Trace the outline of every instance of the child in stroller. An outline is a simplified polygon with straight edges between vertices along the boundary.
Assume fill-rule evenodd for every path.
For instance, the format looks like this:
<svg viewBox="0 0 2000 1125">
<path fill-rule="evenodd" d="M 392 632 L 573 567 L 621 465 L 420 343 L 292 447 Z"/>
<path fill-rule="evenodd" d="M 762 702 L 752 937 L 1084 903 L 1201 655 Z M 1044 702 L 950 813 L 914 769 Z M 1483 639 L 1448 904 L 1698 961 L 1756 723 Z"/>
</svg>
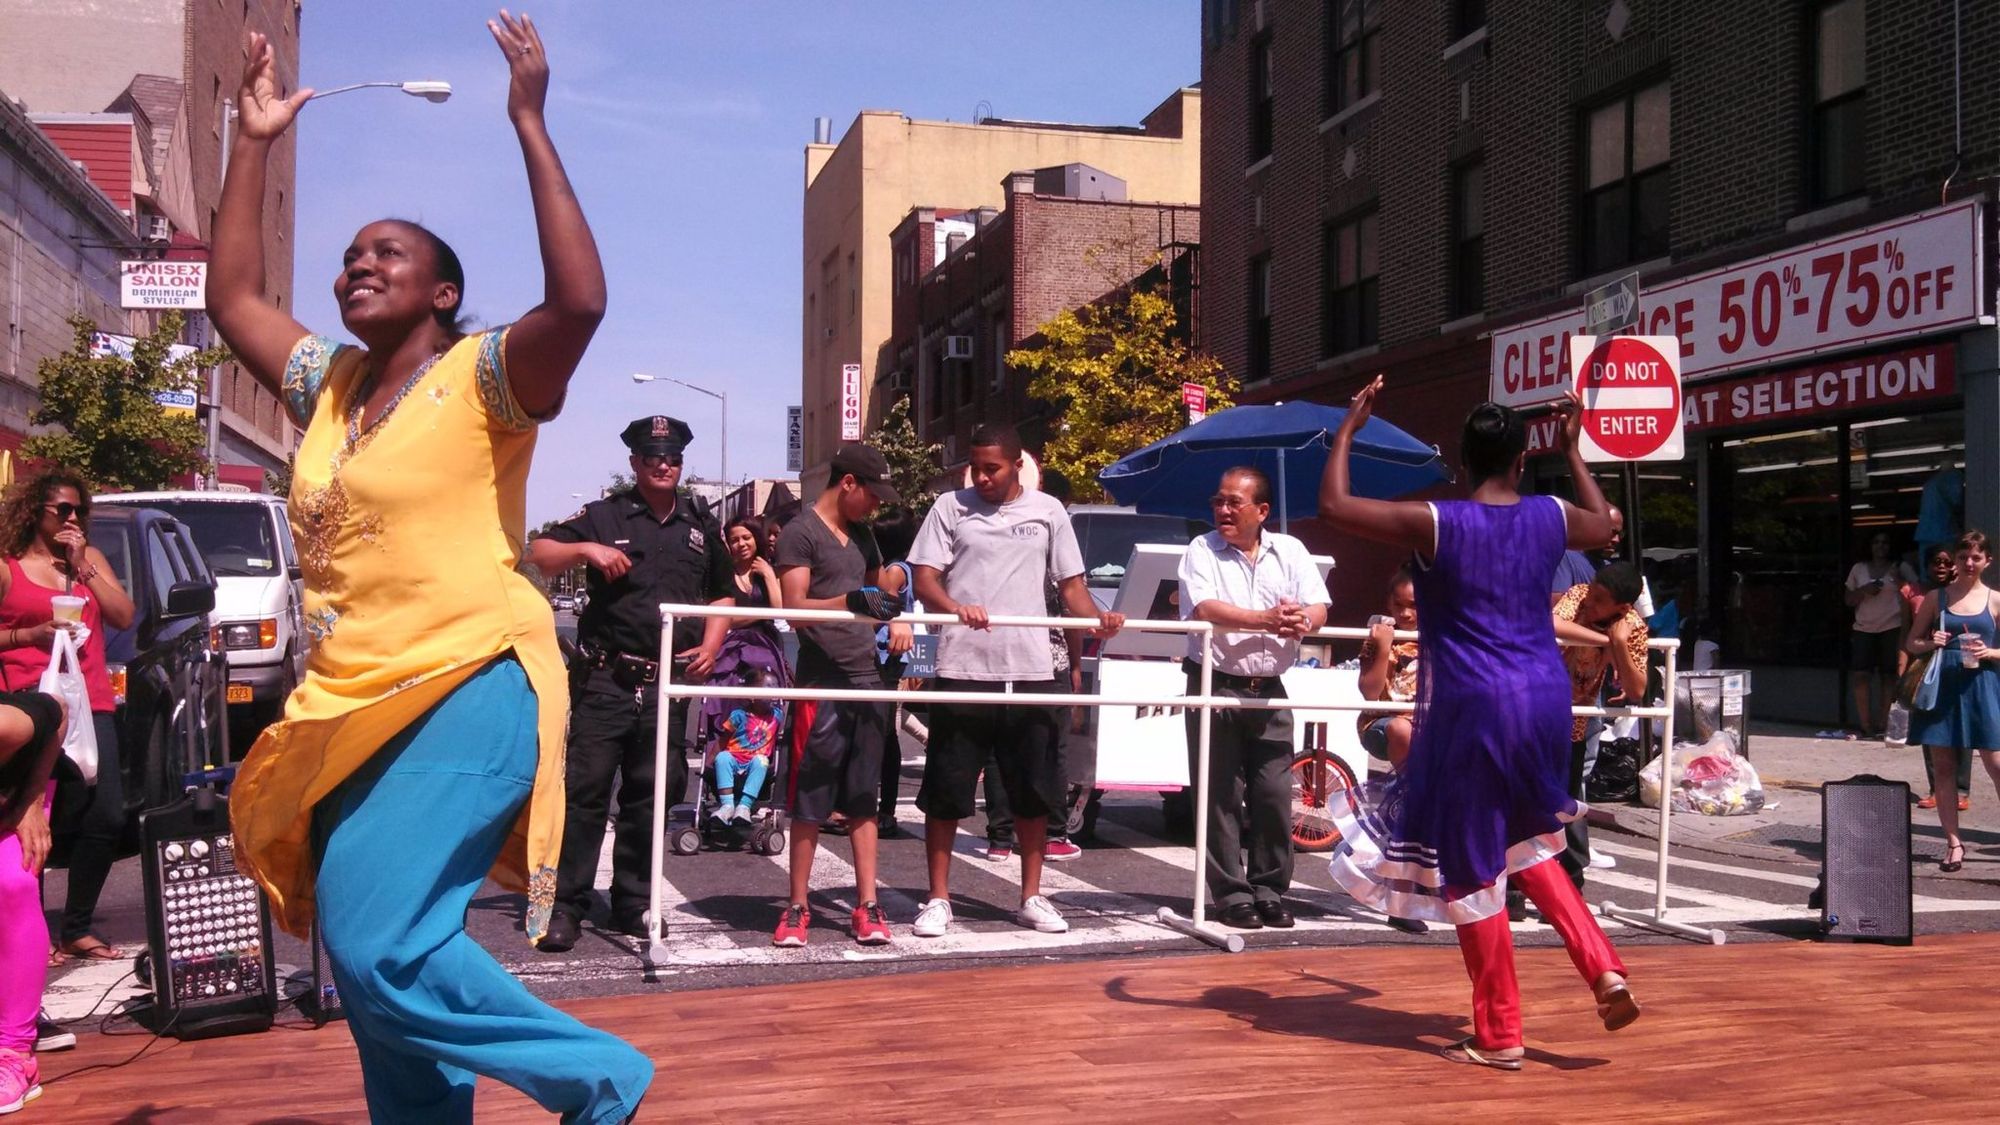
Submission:
<svg viewBox="0 0 2000 1125">
<path fill-rule="evenodd" d="M 788 838 L 779 804 L 763 794 L 779 792 L 787 768 L 783 755 L 785 724 L 790 709 L 767 700 L 726 699 L 710 696 L 702 698 L 693 721 L 695 745 L 702 748 L 703 765 L 693 805 L 678 805 L 670 815 L 669 845 L 676 855 L 694 855 L 706 845 L 733 849 L 747 845 L 764 854 L 774 855 L 783 853 Z M 718 685 L 784 688 L 792 684 L 778 635 L 758 621 L 754 626 L 732 629 L 725 639 L 707 682 Z M 747 746 L 739 736 L 754 729 L 764 730 L 763 753 L 754 751 L 754 735 Z M 750 749 L 747 759 L 738 749 Z"/>
<path fill-rule="evenodd" d="M 714 753 L 717 805 L 713 815 L 718 822 L 748 821 L 771 767 L 771 758 L 784 724 L 785 710 L 782 704 L 769 699 L 741 700 L 741 706 L 731 711 L 718 727 L 720 742 Z M 751 667 L 743 678 L 744 687 L 761 688 L 771 686 L 775 677 L 764 668 Z"/>
</svg>

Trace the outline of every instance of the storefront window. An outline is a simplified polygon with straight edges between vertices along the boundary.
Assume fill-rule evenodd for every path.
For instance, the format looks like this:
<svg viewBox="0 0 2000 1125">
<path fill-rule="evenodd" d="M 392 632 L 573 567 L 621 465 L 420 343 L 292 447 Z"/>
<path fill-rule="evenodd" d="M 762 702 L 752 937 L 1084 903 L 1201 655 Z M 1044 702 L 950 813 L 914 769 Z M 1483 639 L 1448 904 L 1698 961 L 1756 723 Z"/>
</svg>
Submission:
<svg viewBox="0 0 2000 1125">
<path fill-rule="evenodd" d="M 1845 567 L 1839 481 L 1844 458 L 1837 426 L 1720 441 L 1713 450 L 1718 556 L 1714 561 L 1715 618 L 1725 659 L 1733 663 L 1827 666 L 1840 662 L 1846 614 L 1839 589 Z"/>
<path fill-rule="evenodd" d="M 1898 555 L 1915 565 L 1926 486 L 1941 472 L 1962 472 L 1964 456 L 1964 425 L 1962 412 L 1957 410 L 1917 416 L 1889 418 L 1857 422 L 1848 427 L 1849 551 L 1857 559 L 1874 529 L 1888 528 Z M 1962 531 L 1963 513 L 1941 510 L 1923 534 L 1934 538 L 1942 526 Z"/>
</svg>

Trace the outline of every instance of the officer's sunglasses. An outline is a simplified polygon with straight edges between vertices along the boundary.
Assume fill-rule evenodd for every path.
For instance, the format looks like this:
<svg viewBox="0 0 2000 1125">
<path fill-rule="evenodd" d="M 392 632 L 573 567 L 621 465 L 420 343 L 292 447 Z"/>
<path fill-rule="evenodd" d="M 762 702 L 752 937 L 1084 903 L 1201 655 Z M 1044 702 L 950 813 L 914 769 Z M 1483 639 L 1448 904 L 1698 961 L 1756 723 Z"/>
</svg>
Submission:
<svg viewBox="0 0 2000 1125">
<path fill-rule="evenodd" d="M 664 465 L 670 467 L 678 468 L 682 466 L 683 460 L 680 455 L 643 455 L 639 458 L 643 466 L 647 468 L 656 468 Z"/>
<path fill-rule="evenodd" d="M 91 509 L 88 504 L 77 504 L 66 501 L 45 504 L 45 510 L 54 514 L 60 522 L 66 522 L 72 518 L 88 518 Z"/>
</svg>

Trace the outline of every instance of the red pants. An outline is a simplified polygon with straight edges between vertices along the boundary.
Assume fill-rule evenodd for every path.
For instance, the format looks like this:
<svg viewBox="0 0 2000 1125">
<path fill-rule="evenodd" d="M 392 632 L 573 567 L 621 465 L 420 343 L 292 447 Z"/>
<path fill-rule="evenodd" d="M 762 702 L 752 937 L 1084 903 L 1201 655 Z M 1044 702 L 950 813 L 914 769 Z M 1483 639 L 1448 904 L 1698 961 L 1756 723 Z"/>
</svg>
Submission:
<svg viewBox="0 0 2000 1125">
<path fill-rule="evenodd" d="M 1475 1046 L 1493 1051 L 1523 1044 L 1519 994 L 1509 922 L 1504 911 L 1473 924 L 1456 926 L 1458 940 L 1473 985 Z M 1552 858 L 1509 876 L 1537 907 L 1544 921 L 1557 930 L 1577 970 L 1592 987 L 1604 973 L 1625 974 L 1626 968 L 1560 864 Z"/>
</svg>

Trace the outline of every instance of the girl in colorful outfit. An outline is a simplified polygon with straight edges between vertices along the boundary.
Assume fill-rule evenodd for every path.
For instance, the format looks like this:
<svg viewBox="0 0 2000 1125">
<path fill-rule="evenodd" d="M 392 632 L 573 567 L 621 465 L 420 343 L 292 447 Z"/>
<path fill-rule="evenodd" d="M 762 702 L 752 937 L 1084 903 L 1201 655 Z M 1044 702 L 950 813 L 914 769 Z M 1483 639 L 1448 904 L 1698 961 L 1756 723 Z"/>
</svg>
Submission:
<svg viewBox="0 0 2000 1125">
<path fill-rule="evenodd" d="M 759 792 L 770 770 L 772 753 L 783 727 L 784 711 L 782 706 L 770 700 L 746 700 L 744 705 L 731 711 L 719 727 L 723 743 L 715 755 L 718 807 L 715 814 L 718 821 L 749 820 Z M 761 669 L 754 669 L 746 676 L 744 687 L 769 687 L 773 682 L 773 676 Z"/>
<path fill-rule="evenodd" d="M 1923 745 L 1930 756 L 1939 819 L 1947 850 L 1938 870 L 1947 874 L 1963 869 L 1964 847 L 1959 835 L 1958 764 L 1964 758 L 1977 754 L 2000 792 L 2000 640 L 1996 640 L 1996 620 L 2000 620 L 2000 593 L 1982 581 L 1990 559 L 1987 537 L 1974 529 L 1960 534 L 1953 548 L 1954 576 L 1949 583 L 1924 596 L 1906 640 L 1906 648 L 1913 656 L 1935 655 L 1941 662 L 1934 707 L 1912 712 L 1908 741 Z"/>
<path fill-rule="evenodd" d="M 311 93 L 280 94 L 268 43 L 253 33 L 238 104 L 240 120 L 219 210 L 208 289 L 209 314 L 240 362 L 279 394 L 304 431 L 289 508 L 306 581 L 305 617 L 312 644 L 306 679 L 245 760 L 231 796 L 237 846 L 286 930 L 302 936 L 316 917 L 348 1014 L 374 1122 L 470 1122 L 476 1074 L 515 1086 L 568 1123 L 626 1121 L 653 1077 L 650 1061 L 627 1045 L 543 1004 L 464 932 L 464 913 L 486 875 L 528 895 L 525 938 L 532 945 L 547 929 L 564 809 L 562 750 L 568 698 L 549 605 L 516 569 L 524 544 L 524 493 L 538 423 L 553 417 L 606 305 L 601 261 L 543 120 L 549 65 L 535 25 L 504 13 L 488 26 L 511 68 L 508 109 L 523 151 L 545 273 L 545 300 L 508 327 L 467 336 L 457 328 L 465 278 L 457 256 L 436 235 L 410 222 L 375 221 L 356 234 L 333 285 L 344 325 L 365 347 L 347 347 L 313 334 L 263 300 L 262 210 L 268 152 Z"/>
<path fill-rule="evenodd" d="M 1518 493 L 1525 462 L 1525 427 L 1518 413 L 1490 403 L 1475 408 L 1465 425 L 1460 456 L 1473 489 L 1469 502 L 1380 502 L 1351 495 L 1347 461 L 1354 435 L 1368 419 L 1383 381 L 1379 376 L 1355 395 L 1331 447 L 1320 498 L 1320 514 L 1339 530 L 1411 549 L 1416 555 L 1416 604 L 1421 627 L 1416 727 L 1410 755 L 1370 809 L 1339 793 L 1330 811 L 1343 837 L 1331 865 L 1333 877 L 1356 899 L 1393 916 L 1454 924 L 1474 990 L 1474 1035 L 1443 1050 L 1451 1060 L 1518 1071 L 1523 1053 L 1519 998 L 1505 900 L 1510 879 L 1523 889 L 1561 936 L 1575 966 L 1592 988 L 1607 1031 L 1636 1020 L 1640 1010 L 1625 982 L 1626 969 L 1556 860 L 1564 847 L 1563 825 L 1585 811 L 1568 791 L 1571 719 L 1568 680 L 1554 635 L 1547 591 L 1565 548 L 1591 549 L 1610 541 L 1611 510 L 1576 451 L 1580 420 L 1572 404 L 1562 432 L 1579 503 Z"/>
<path fill-rule="evenodd" d="M 57 699 L 34 692 L 0 694 L 0 1115 L 11 1115 L 41 1094 L 35 1049 L 38 1035 L 37 1020 L 46 981 L 49 933 L 43 911 L 39 878 L 51 844 L 46 805 L 53 770 L 62 753 L 65 716 Z"/>
</svg>

